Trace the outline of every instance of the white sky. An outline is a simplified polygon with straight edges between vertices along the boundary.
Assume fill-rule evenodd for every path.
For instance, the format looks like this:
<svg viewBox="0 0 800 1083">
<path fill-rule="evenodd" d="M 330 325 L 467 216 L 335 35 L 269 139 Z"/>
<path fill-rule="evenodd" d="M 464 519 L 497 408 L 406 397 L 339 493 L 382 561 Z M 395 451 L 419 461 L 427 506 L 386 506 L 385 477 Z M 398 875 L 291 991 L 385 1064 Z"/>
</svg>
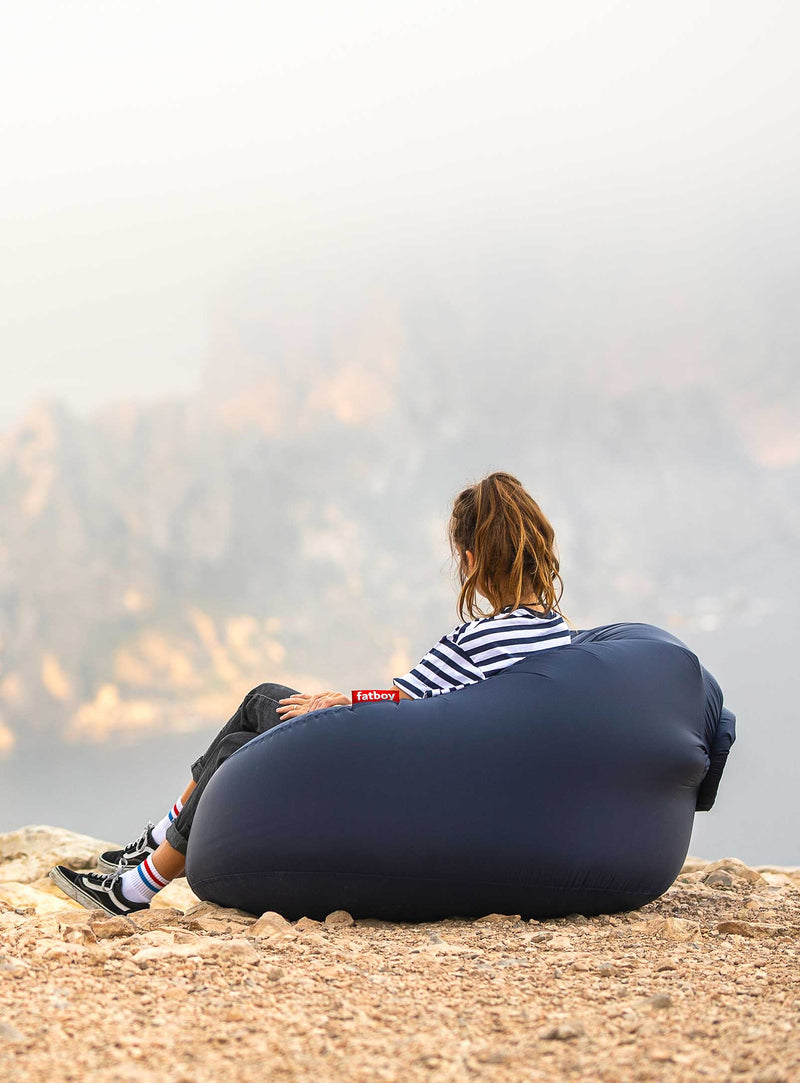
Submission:
<svg viewBox="0 0 800 1083">
<path fill-rule="evenodd" d="M 428 272 L 436 251 L 479 252 L 501 236 L 543 248 L 554 275 L 573 281 L 572 295 L 617 281 L 637 282 L 636 253 L 656 244 L 664 259 L 647 273 L 691 277 L 707 296 L 735 289 L 729 256 L 752 250 L 767 279 L 789 273 L 797 236 L 800 87 L 796 59 L 800 7 L 790 2 L 508 2 L 474 3 L 409 0 L 360 3 L 129 2 L 5 0 L 0 17 L 0 236 L 0 426 L 8 422 L 40 391 L 61 394 L 82 409 L 119 395 L 151 396 L 194 389 L 206 360 L 209 324 L 221 298 L 246 267 L 294 268 L 298 288 L 321 289 L 314 267 L 339 268 L 344 279 L 380 262 L 395 264 L 410 278 Z M 610 277 L 592 271 L 597 251 L 609 254 Z"/>
</svg>

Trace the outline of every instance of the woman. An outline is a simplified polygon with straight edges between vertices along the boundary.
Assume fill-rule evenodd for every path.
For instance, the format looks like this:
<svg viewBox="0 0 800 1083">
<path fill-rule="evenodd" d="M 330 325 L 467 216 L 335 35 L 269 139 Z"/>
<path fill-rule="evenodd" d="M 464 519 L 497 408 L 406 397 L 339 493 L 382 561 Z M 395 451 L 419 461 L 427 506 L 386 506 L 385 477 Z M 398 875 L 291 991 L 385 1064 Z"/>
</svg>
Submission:
<svg viewBox="0 0 800 1083">
<path fill-rule="evenodd" d="M 427 698 L 487 679 L 534 651 L 568 645 L 571 640 L 569 626 L 557 606 L 563 591 L 553 527 L 515 476 L 497 471 L 464 490 L 455 498 L 448 527 L 451 551 L 458 564 L 461 587 L 456 610 L 463 622 L 442 637 L 410 672 L 393 680 L 402 699 Z M 350 698 L 338 692 L 303 693 L 283 685 L 267 683 L 252 689 L 206 751 L 192 766 L 192 778 L 180 798 L 156 825 L 150 821 L 140 837 L 122 849 L 100 854 L 97 865 L 106 873 L 79 873 L 59 865 L 52 870 L 49 877 L 69 896 L 87 907 L 122 915 L 148 907 L 154 895 L 184 871 L 187 844 L 195 811 L 209 778 L 234 751 L 257 735 L 289 719 L 330 706 L 350 704 Z M 478 593 L 491 604 L 487 615 L 475 604 Z M 557 579 L 562 585 L 557 599 L 553 585 Z"/>
</svg>

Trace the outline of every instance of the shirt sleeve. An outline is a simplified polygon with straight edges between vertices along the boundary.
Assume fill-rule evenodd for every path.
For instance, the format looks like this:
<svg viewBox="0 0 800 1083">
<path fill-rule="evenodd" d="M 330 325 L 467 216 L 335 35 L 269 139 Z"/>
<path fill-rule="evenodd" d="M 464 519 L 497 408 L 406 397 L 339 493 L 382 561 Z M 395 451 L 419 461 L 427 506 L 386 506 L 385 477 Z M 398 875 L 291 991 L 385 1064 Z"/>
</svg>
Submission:
<svg viewBox="0 0 800 1083">
<path fill-rule="evenodd" d="M 409 672 L 393 679 L 393 683 L 412 698 L 426 698 L 453 690 L 485 679 L 483 672 L 473 664 L 465 650 L 458 645 L 457 638 L 458 632 L 463 626 L 459 625 L 440 639 Z"/>
</svg>

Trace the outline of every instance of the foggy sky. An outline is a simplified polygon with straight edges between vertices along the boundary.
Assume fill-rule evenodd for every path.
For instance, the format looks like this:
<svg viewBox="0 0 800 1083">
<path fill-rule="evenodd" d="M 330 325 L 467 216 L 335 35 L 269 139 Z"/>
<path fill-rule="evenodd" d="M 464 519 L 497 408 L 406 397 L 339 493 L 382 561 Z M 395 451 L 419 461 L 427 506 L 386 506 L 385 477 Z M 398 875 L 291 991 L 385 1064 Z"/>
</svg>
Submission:
<svg viewBox="0 0 800 1083">
<path fill-rule="evenodd" d="M 113 399 L 183 396 L 206 386 L 214 394 L 264 368 L 341 360 L 358 351 L 362 368 L 400 356 L 411 319 L 415 347 L 437 380 L 457 395 L 459 366 L 489 366 L 502 387 L 536 363 L 538 375 L 566 388 L 626 391 L 642 383 L 669 389 L 700 381 L 719 393 L 727 419 L 760 466 L 791 468 L 800 461 L 800 321 L 796 299 L 800 262 L 800 79 L 795 58 L 800 16 L 794 3 L 685 0 L 671 2 L 384 2 L 292 3 L 84 0 L 6 0 L 0 13 L 0 365 L 0 430 L 12 424 L 38 393 L 57 395 L 82 412 Z M 796 739 L 790 646 L 796 640 L 794 608 L 782 623 L 765 622 L 759 671 L 750 681 L 751 629 L 735 626 L 697 642 L 741 718 L 740 737 L 715 817 L 699 818 L 694 850 L 714 857 L 731 845 L 748 860 L 797 860 L 788 845 L 797 756 L 784 755 L 776 770 L 773 750 Z M 40 819 L 42 795 L 23 772 L 13 777 L 15 818 Z M 65 748 L 52 746 L 61 778 Z"/>
<path fill-rule="evenodd" d="M 554 363 L 623 380 L 640 370 L 678 381 L 697 369 L 738 380 L 796 357 L 798 322 L 787 315 L 797 274 L 799 89 L 794 53 L 800 21 L 796 5 L 781 2 L 565 3 L 298 3 L 72 3 L 8 0 L 0 20 L 3 168 L 0 174 L 0 354 L 4 370 L 0 426 L 6 426 L 40 390 L 61 395 L 82 410 L 114 397 L 182 394 L 200 385 L 219 330 L 250 271 L 275 289 L 248 295 L 247 305 L 293 305 L 298 325 L 337 305 L 355 322 L 376 303 L 376 275 L 384 298 L 431 287 L 465 310 L 486 281 L 521 307 L 530 299 L 516 279 L 519 265 L 540 267 L 540 335 L 554 350 Z"/>
</svg>

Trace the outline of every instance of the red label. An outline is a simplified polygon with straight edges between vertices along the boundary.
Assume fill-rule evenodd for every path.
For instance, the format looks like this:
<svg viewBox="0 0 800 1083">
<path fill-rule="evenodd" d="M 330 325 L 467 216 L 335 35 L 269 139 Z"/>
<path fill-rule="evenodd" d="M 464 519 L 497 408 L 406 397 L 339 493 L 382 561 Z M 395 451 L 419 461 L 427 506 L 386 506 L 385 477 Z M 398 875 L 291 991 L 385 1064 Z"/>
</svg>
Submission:
<svg viewBox="0 0 800 1083">
<path fill-rule="evenodd" d="M 368 702 L 391 701 L 399 703 L 400 695 L 398 689 L 372 689 L 370 690 L 353 690 L 351 694 L 353 704 Z"/>
</svg>

